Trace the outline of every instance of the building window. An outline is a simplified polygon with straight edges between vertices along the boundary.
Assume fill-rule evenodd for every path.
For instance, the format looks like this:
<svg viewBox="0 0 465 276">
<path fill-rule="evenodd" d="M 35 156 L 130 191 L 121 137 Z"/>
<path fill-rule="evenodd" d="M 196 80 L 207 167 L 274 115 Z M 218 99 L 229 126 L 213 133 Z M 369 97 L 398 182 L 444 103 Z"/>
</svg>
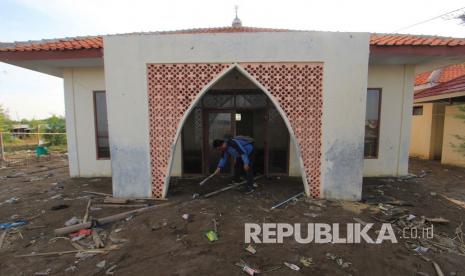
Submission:
<svg viewBox="0 0 465 276">
<path fill-rule="evenodd" d="M 413 116 L 423 115 L 423 106 L 414 106 L 412 112 Z"/>
<path fill-rule="evenodd" d="M 381 95 L 381 89 L 371 89 L 369 88 L 367 92 L 366 118 L 365 125 L 365 133 L 364 150 L 364 154 L 365 158 L 378 158 L 379 145 L 380 119 Z"/>
<path fill-rule="evenodd" d="M 94 117 L 95 123 L 96 143 L 97 159 L 110 159 L 109 140 L 108 127 L 107 114 L 106 95 L 105 91 L 94 91 Z"/>
</svg>

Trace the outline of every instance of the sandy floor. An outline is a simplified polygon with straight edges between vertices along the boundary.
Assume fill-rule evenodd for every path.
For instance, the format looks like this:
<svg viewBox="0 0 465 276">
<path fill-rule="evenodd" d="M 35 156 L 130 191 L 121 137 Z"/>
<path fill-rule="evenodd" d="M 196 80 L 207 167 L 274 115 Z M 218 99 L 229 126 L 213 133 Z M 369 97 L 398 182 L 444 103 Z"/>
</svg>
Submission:
<svg viewBox="0 0 465 276">
<path fill-rule="evenodd" d="M 319 201 L 301 199 L 288 205 L 284 209 L 269 210 L 271 206 L 301 191 L 302 187 L 299 179 L 288 178 L 258 179 L 259 189 L 252 195 L 244 195 L 234 189 L 207 199 L 192 200 L 192 194 L 197 193 L 203 194 L 225 186 L 229 183 L 228 177 L 216 179 L 200 188 L 197 184 L 200 179 L 173 179 L 168 202 L 173 202 L 172 206 L 155 209 L 130 219 L 104 226 L 98 229 L 107 247 L 118 244 L 119 249 L 105 254 L 77 256 L 73 254 L 48 257 L 15 257 L 15 255 L 58 251 L 75 250 L 68 239 L 56 239 L 53 230 L 63 226 L 64 222 L 74 216 L 82 219 L 89 197 L 84 191 L 111 193 L 111 178 L 87 179 L 69 179 L 65 160 L 60 157 L 55 157 L 51 160 L 32 163 L 26 168 L 14 168 L 0 169 L 0 203 L 16 196 L 17 203 L 1 203 L 0 208 L 0 223 L 22 218 L 28 220 L 29 224 L 8 232 L 0 252 L 0 275 L 33 275 L 38 272 L 47 272 L 51 275 L 105 275 L 107 269 L 115 265 L 113 275 L 246 275 L 235 263 L 243 260 L 253 267 L 261 269 L 263 275 L 284 275 L 303 274 L 328 275 L 414 275 L 418 272 L 427 273 L 417 275 L 437 275 L 432 264 L 426 258 L 436 262 L 441 268 L 445 275 L 465 275 L 465 255 L 432 248 L 421 257 L 412 249 L 419 241 L 399 239 L 399 243 L 365 244 L 298 244 L 292 239 L 285 239 L 283 244 L 253 244 L 257 252 L 253 255 L 244 250 L 244 222 L 260 223 L 267 222 L 306 223 L 314 222 L 333 223 L 353 223 L 355 218 L 375 223 L 375 228 L 379 229 L 381 219 L 385 218 L 378 206 L 379 202 L 400 200 L 412 205 L 398 207 L 405 214 L 429 217 L 441 217 L 451 221 L 446 224 L 435 225 L 434 231 L 444 236 L 454 237 L 457 226 L 465 220 L 465 169 L 441 166 L 436 162 L 411 160 L 411 172 L 425 177 L 406 180 L 373 178 L 364 180 L 363 202 Z M 91 216 L 97 218 L 129 210 L 125 208 L 104 208 L 91 211 Z M 211 243 L 204 236 L 205 231 L 213 228 L 213 218 L 218 222 L 218 241 Z M 294 263 L 300 267 L 301 271 L 291 271 L 282 262 Z M 93 244 L 91 237 L 78 242 L 85 248 Z M 299 260 L 303 257 L 312 259 L 313 263 L 307 268 Z M 50 208 L 62 204 L 69 208 L 54 211 Z M 188 222 L 182 218 L 182 214 L 189 214 L 191 218 Z M 347 265 L 338 265 L 338 259 Z"/>
</svg>

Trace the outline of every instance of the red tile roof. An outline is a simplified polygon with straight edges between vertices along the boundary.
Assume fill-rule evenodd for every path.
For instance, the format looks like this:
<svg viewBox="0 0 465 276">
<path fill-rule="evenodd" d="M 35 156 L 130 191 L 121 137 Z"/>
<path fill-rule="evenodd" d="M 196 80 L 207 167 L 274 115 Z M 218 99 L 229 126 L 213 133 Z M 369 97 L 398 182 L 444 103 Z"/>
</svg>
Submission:
<svg viewBox="0 0 465 276">
<path fill-rule="evenodd" d="M 433 87 L 419 91 L 414 96 L 415 99 L 419 99 L 427 97 L 443 95 L 445 94 L 457 92 L 464 92 L 465 90 L 465 75 L 464 75 L 447 82 L 445 82 Z"/>
<path fill-rule="evenodd" d="M 375 46 L 452 46 L 465 46 L 465 38 L 455 38 L 435 36 L 406 35 L 400 34 L 372 34 L 370 42 L 370 45 Z"/>
<path fill-rule="evenodd" d="M 418 74 L 415 79 L 415 86 L 425 84 L 427 83 L 430 76 L 432 72 L 425 72 Z"/>
<path fill-rule="evenodd" d="M 58 39 L 20 42 L 10 43 L 0 43 L 0 52 L 22 52 L 45 51 L 60 51 L 86 49 L 99 49 L 103 48 L 103 41 L 102 36 L 90 36 L 88 37 L 75 37 Z M 465 38 L 462 39 L 433 36 L 421 36 L 393 34 L 372 34 L 370 41 L 370 46 L 447 46 L 451 47 L 458 46 L 465 46 Z M 281 32 L 298 31 L 296 30 L 266 28 L 244 27 L 220 27 L 218 28 L 209 28 L 191 29 L 171 31 L 152 32 L 144 33 L 132 33 L 135 34 L 157 34 L 161 35 L 172 34 L 190 34 L 213 33 L 233 33 L 256 32 Z"/>
<path fill-rule="evenodd" d="M 447 66 L 441 69 L 441 71 L 435 81 L 435 83 L 444 83 L 454 79 L 461 76 L 465 75 L 465 63 L 461 63 L 463 64 L 456 64 Z M 415 85 L 420 85 L 428 83 L 428 80 L 433 71 L 429 71 L 431 72 L 425 72 L 417 75 L 415 79 Z"/>
</svg>

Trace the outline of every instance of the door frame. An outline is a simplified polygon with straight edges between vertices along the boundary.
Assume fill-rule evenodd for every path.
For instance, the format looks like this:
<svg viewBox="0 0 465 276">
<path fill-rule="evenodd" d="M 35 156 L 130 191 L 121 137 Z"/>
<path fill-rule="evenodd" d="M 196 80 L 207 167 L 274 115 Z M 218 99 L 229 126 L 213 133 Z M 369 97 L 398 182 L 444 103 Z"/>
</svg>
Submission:
<svg viewBox="0 0 465 276">
<path fill-rule="evenodd" d="M 234 136 L 236 131 L 235 127 L 236 127 L 234 122 L 235 118 L 235 108 L 202 108 L 202 117 L 203 123 L 202 121 L 203 131 L 203 148 L 202 152 L 203 158 L 203 166 L 202 170 L 204 175 L 208 175 L 210 174 L 209 170 L 210 166 L 209 153 L 212 149 L 212 145 L 209 144 L 209 122 L 208 118 L 209 114 L 214 113 L 230 113 L 231 119 L 231 135 Z"/>
<path fill-rule="evenodd" d="M 208 113 L 231 113 L 231 122 L 235 122 L 235 113 L 242 111 L 257 110 L 253 107 L 245 107 L 237 108 L 235 107 L 236 95 L 242 93 L 252 91 L 248 89 L 241 90 L 225 91 L 220 91 L 212 90 L 214 91 L 232 95 L 234 96 L 234 107 L 216 108 L 203 107 L 201 103 L 200 107 L 202 115 L 202 146 L 201 150 L 202 152 L 202 175 L 209 175 L 209 168 L 210 164 L 208 156 L 209 151 L 212 150 L 212 146 L 208 142 L 209 138 L 208 125 Z M 289 175 L 290 153 L 291 148 L 290 145 L 290 133 L 287 133 L 287 156 L 285 172 L 283 173 L 269 173 L 269 143 L 268 141 L 269 137 L 268 126 L 269 112 L 270 108 L 275 108 L 269 98 L 266 98 L 267 103 L 265 109 L 265 117 L 263 118 L 264 152 L 264 174 L 267 176 L 275 175 L 276 176 L 285 176 Z M 188 174 L 184 173 L 183 164 L 183 152 L 181 152 L 181 175 L 199 175 L 197 174 Z M 234 137 L 236 133 L 236 123 L 231 123 L 231 133 Z M 183 140 L 185 139 L 183 131 L 181 133 L 182 137 L 180 138 Z"/>
</svg>

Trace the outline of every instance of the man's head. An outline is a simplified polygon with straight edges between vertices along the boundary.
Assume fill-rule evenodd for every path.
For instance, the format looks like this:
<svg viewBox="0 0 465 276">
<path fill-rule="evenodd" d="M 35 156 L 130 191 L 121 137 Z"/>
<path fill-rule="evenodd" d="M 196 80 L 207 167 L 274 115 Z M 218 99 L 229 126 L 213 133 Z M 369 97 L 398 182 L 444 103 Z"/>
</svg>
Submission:
<svg viewBox="0 0 465 276">
<path fill-rule="evenodd" d="M 226 150 L 226 144 L 224 140 L 216 139 L 213 142 L 213 148 L 217 149 L 218 151 L 223 152 Z"/>
</svg>

